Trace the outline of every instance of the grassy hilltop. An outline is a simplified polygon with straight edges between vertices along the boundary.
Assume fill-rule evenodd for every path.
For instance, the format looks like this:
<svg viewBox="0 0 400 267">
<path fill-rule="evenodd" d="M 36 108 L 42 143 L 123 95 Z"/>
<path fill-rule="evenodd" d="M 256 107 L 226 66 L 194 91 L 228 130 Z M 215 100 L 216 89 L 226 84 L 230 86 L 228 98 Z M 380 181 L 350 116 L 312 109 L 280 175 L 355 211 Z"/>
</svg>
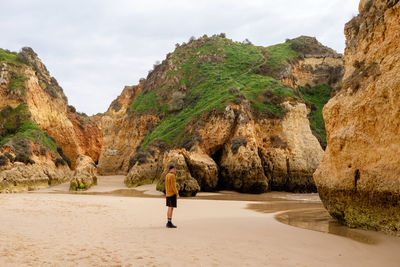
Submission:
<svg viewBox="0 0 400 267">
<path fill-rule="evenodd" d="M 280 104 L 285 100 L 296 100 L 305 102 L 311 108 L 310 121 L 313 132 L 322 143 L 326 142 L 324 123 L 322 119 L 322 107 L 329 99 L 331 89 L 328 85 L 323 85 L 313 88 L 292 88 L 277 80 L 279 73 L 285 70 L 287 65 L 300 59 L 307 54 L 324 53 L 336 53 L 331 49 L 323 46 L 313 38 L 303 36 L 283 43 L 267 47 L 256 46 L 247 41 L 242 43 L 232 41 L 221 35 L 196 39 L 192 38 L 187 44 L 178 45 L 173 53 L 169 54 L 163 62 L 155 65 L 153 70 L 144 82 L 143 89 L 130 104 L 130 113 L 135 114 L 151 113 L 159 115 L 162 119 L 145 138 L 141 147 L 143 150 L 156 139 L 172 145 L 181 143 L 190 137 L 184 130 L 187 125 L 199 119 L 201 115 L 214 110 L 223 110 L 228 103 L 238 103 L 245 98 L 250 102 L 253 112 L 259 116 L 271 118 L 282 118 L 286 112 Z"/>
</svg>

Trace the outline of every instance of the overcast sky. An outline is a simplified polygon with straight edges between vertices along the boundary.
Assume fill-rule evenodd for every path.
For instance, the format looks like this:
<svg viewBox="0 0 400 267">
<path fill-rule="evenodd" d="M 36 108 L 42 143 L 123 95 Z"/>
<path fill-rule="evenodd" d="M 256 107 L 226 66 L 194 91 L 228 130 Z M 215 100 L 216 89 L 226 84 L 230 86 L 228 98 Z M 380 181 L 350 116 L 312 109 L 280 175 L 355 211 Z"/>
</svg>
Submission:
<svg viewBox="0 0 400 267">
<path fill-rule="evenodd" d="M 143 1 L 129 0 L 11 0 L 0 0 L 0 48 L 18 51 L 26 45 L 33 48 L 62 87 L 69 100 L 69 104 L 74 105 L 78 110 L 89 115 L 106 111 L 111 102 L 120 94 L 124 86 L 137 84 L 140 78 L 145 77 L 155 62 L 163 60 L 167 53 L 174 50 L 175 43 L 186 42 L 192 36 L 199 37 L 205 34 L 211 35 L 223 32 L 231 39 L 242 42 L 247 37 L 253 44 L 265 46 L 283 42 L 288 38 L 292 38 L 302 35 L 314 36 L 325 45 L 333 48 L 338 52 L 343 53 L 345 42 L 343 31 L 345 23 L 358 13 L 358 0 L 205 0 L 201 1 L 189 0 L 147 0 Z"/>
</svg>

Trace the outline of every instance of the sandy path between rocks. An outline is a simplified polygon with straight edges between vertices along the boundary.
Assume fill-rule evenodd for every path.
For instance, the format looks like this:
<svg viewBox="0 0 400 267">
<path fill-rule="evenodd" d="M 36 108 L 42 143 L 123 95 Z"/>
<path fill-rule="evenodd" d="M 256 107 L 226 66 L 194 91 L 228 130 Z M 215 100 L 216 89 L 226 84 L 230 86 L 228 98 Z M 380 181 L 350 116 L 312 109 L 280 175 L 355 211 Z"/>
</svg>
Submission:
<svg viewBox="0 0 400 267">
<path fill-rule="evenodd" d="M 10 194 L 0 195 L 0 266 L 398 266 L 400 259 L 400 243 L 398 238 L 389 238 L 376 245 L 365 244 L 341 237 L 297 228 L 279 223 L 273 218 L 274 214 L 263 214 L 244 208 L 250 202 L 183 199 L 179 201 L 174 220 L 179 229 L 166 229 L 164 198 L 139 198 L 93 195 L 80 195 L 35 193 L 33 194 Z"/>
</svg>

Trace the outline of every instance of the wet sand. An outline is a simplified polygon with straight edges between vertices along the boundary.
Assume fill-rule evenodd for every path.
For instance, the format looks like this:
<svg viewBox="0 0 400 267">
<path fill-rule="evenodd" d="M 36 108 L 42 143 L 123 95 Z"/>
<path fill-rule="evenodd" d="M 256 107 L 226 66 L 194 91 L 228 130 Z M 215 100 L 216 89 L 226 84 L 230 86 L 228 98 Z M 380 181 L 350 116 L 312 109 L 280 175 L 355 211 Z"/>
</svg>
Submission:
<svg viewBox="0 0 400 267">
<path fill-rule="evenodd" d="M 307 215 L 314 224 L 313 218 L 321 215 L 318 196 L 277 193 L 259 195 L 260 201 L 243 201 L 244 195 L 229 192 L 202 194 L 195 199 L 187 198 L 179 200 L 174 216 L 174 223 L 178 224 L 178 229 L 165 229 L 165 200 L 154 192 L 154 186 L 144 186 L 134 191 L 142 197 L 117 196 L 116 189 L 126 193 L 125 186 L 116 187 L 116 182 L 120 183 L 120 178 L 99 177 L 99 185 L 82 194 L 65 194 L 62 189 L 63 185 L 33 193 L 0 195 L 0 266 L 213 266 L 397 266 L 400 261 L 400 239 L 378 233 L 366 232 L 374 237 L 371 243 L 331 234 L 295 227 L 279 221 L 299 221 L 299 215 Z M 234 199 L 237 194 L 240 200 L 235 201 L 221 200 L 207 200 L 202 198 L 228 198 L 229 194 Z M 304 204 L 313 206 L 304 209 Z"/>
</svg>

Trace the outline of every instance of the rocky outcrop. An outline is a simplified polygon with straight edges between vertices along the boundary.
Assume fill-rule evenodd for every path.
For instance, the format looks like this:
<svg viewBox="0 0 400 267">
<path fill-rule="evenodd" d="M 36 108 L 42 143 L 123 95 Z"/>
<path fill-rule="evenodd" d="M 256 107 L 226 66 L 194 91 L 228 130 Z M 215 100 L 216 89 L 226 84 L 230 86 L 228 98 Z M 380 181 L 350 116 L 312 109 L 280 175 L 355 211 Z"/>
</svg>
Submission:
<svg viewBox="0 0 400 267">
<path fill-rule="evenodd" d="M 399 155 L 400 139 L 400 93 L 399 58 L 400 50 L 399 41 L 400 1 L 369 0 L 360 2 L 360 14 L 345 25 L 346 38 L 345 63 L 346 72 L 344 77 L 343 88 L 324 108 L 324 115 L 328 137 L 328 145 L 322 160 L 314 176 L 320 196 L 325 206 L 332 216 L 349 226 L 399 233 L 400 227 L 400 159 Z"/>
<path fill-rule="evenodd" d="M 160 154 L 159 148 L 152 146 L 150 150 L 152 153 L 144 152 L 139 152 L 132 158 L 130 163 L 132 166 L 125 180 L 125 184 L 129 187 L 135 187 L 144 184 L 148 184 L 161 181 L 159 188 L 162 192 L 164 189 L 162 180 L 165 178 L 165 170 L 168 170 L 168 166 L 179 164 L 180 173 L 178 172 L 181 177 L 183 172 L 183 178 L 178 180 L 177 182 L 181 188 L 185 188 L 185 190 L 181 190 L 183 194 L 190 195 L 194 195 L 200 188 L 204 191 L 213 191 L 217 188 L 218 182 L 218 167 L 211 157 L 210 157 L 198 148 L 191 151 L 187 151 L 184 149 L 170 151 L 171 155 L 167 156 Z M 187 183 L 191 184 L 194 189 L 189 191 Z M 193 177 L 197 182 L 200 187 L 197 187 L 195 182 L 189 177 Z M 185 163 L 181 160 L 185 159 Z"/>
<path fill-rule="evenodd" d="M 4 193 L 12 193 L 29 191 L 47 187 L 65 182 L 69 180 L 71 176 L 71 173 L 68 167 L 62 167 L 56 168 L 53 164 L 49 162 L 45 163 L 36 163 L 33 165 L 26 165 L 20 162 L 17 162 L 10 165 L 8 169 L 3 169 L 0 173 L 0 192 Z"/>
<path fill-rule="evenodd" d="M 217 165 L 212 158 L 203 152 L 199 149 L 195 149 L 194 151 L 186 152 L 184 149 L 183 155 L 185 158 L 188 167 L 191 174 L 196 180 L 202 191 L 213 191 L 217 188 L 218 184 L 218 170 L 219 170 Z"/>
<path fill-rule="evenodd" d="M 169 165 L 174 165 L 176 169 L 176 182 L 178 191 L 181 196 L 195 196 L 200 189 L 200 187 L 197 182 L 192 176 L 190 172 L 186 162 L 185 157 L 181 151 L 177 150 L 165 154 L 163 158 L 162 170 L 160 179 L 157 185 L 157 190 L 165 192 L 165 177 L 169 170 Z"/>
<path fill-rule="evenodd" d="M 138 165 L 133 166 L 130 170 L 125 179 L 124 182 L 128 187 L 136 187 L 145 184 L 151 184 L 155 182 L 159 176 L 161 171 L 160 170 L 160 165 L 155 162 L 150 162 L 150 163 Z"/>
<path fill-rule="evenodd" d="M 282 190 L 294 192 L 315 192 L 316 188 L 312 176 L 322 157 L 323 151 L 317 140 L 311 132 L 307 116 L 309 111 L 304 103 L 290 102 L 281 103 L 287 111 L 283 118 L 270 118 L 258 117 L 250 112 L 249 106 L 245 104 L 228 106 L 223 114 L 217 115 L 212 120 L 207 117 L 205 125 L 197 130 L 202 140 L 199 144 L 200 150 L 210 154 L 219 169 L 218 186 L 211 189 L 221 188 L 237 190 L 243 192 L 264 192 L 268 190 Z"/>
<path fill-rule="evenodd" d="M 332 49 L 322 45 L 315 37 L 301 36 L 294 39 L 288 39 L 286 42 L 292 50 L 296 51 L 297 55 L 292 58 L 287 64 L 283 64 L 278 68 L 270 73 L 272 76 L 293 88 L 297 88 L 299 86 L 311 86 L 311 87 L 323 84 L 329 85 L 333 90 L 335 92 L 341 89 L 342 83 L 342 79 L 344 74 L 343 59 L 342 55 Z M 267 73 L 270 72 L 267 68 Z"/>
<path fill-rule="evenodd" d="M 159 117 L 149 114 L 145 114 L 142 116 L 133 116 L 129 106 L 133 98 L 142 90 L 142 83 L 137 86 L 126 86 L 120 96 L 115 100 L 113 102 L 108 110 L 104 115 L 101 120 L 103 138 L 102 143 L 101 154 L 99 159 L 98 170 L 100 175 L 117 174 L 127 174 L 129 170 L 129 160 L 137 153 L 137 149 L 146 135 L 159 120 Z"/>
<path fill-rule="evenodd" d="M 288 111 L 283 121 L 260 120 L 257 128 L 257 132 L 259 147 L 259 154 L 263 163 L 264 169 L 270 183 L 271 190 L 281 190 L 293 192 L 315 192 L 316 188 L 313 178 L 313 174 L 319 163 L 322 158 L 323 152 L 316 139 L 312 134 L 309 126 L 307 117 L 308 111 L 305 105 L 301 103 L 294 103 L 286 102 L 284 105 Z"/>
<path fill-rule="evenodd" d="M 78 155 L 76 160 L 77 164 L 76 168 L 74 172 L 73 177 L 70 182 L 70 191 L 85 190 L 89 189 L 92 185 L 97 185 L 96 166 L 92 159 L 88 156 L 82 155 Z"/>
<path fill-rule="evenodd" d="M 302 59 L 290 66 L 290 75 L 282 79 L 283 82 L 294 88 L 307 85 L 314 86 L 325 83 L 331 87 L 336 91 L 340 90 L 342 85 L 341 83 L 344 72 L 343 64 L 343 60 L 340 55 L 334 56 L 330 55 L 326 56 L 312 55 L 307 55 L 309 56 Z"/>
<path fill-rule="evenodd" d="M 42 130 L 46 132 L 55 139 L 57 146 L 61 147 L 65 155 L 70 158 L 72 168 L 76 167 L 75 160 L 78 154 L 88 155 L 95 161 L 99 159 L 101 144 L 101 132 L 98 126 L 87 116 L 83 114 L 77 113 L 73 107 L 68 105 L 67 99 L 55 78 L 50 76 L 50 74 L 35 52 L 30 48 L 23 48 L 14 62 L 8 61 L 1 62 L 0 108 L 7 106 L 16 107 L 21 104 L 26 104 L 31 115 L 31 119 L 37 123 Z"/>
<path fill-rule="evenodd" d="M 155 182 L 159 180 L 162 170 L 163 166 L 160 160 L 163 156 L 157 146 L 153 146 L 145 152 L 141 151 L 137 152 L 135 156 L 130 159 L 129 164 L 129 168 L 130 170 L 124 181 L 128 187 L 134 187 L 139 186 L 145 184 L 150 184 Z"/>
<path fill-rule="evenodd" d="M 234 129 L 228 141 L 224 145 L 221 159 L 219 163 L 221 174 L 219 182 L 222 187 L 229 189 L 233 189 L 242 192 L 262 193 L 268 191 L 268 181 L 265 175 L 261 160 L 258 154 L 258 148 L 255 130 L 254 122 L 250 113 L 242 106 L 234 107 L 236 112 L 236 117 L 235 124 L 232 128 Z"/>
<path fill-rule="evenodd" d="M 31 154 L 26 156 L 25 163 L 21 161 L 20 155 L 11 147 L 7 145 L 0 150 L 0 193 L 11 193 L 35 190 L 59 184 L 67 181 L 72 178 L 72 173 L 67 165 L 57 153 L 43 147 L 40 147 L 32 142 L 28 144 Z"/>
<path fill-rule="evenodd" d="M 308 110 L 303 103 L 284 103 L 288 111 L 283 120 L 279 119 L 256 119 L 249 112 L 248 105 L 229 105 L 223 113 L 211 113 L 212 115 L 204 116 L 197 130 L 201 141 L 195 146 L 188 150 L 184 149 L 172 150 L 164 157 L 158 147 L 151 147 L 148 152 L 139 152 L 133 157 L 132 166 L 124 182 L 130 187 L 160 180 L 159 189 L 163 191 L 162 180 L 169 161 L 179 165 L 184 177 L 181 182 L 194 178 L 202 191 L 214 191 L 218 189 L 230 189 L 242 192 L 260 193 L 269 190 L 283 190 L 295 192 L 315 192 L 316 188 L 312 176 L 322 157 L 323 151 L 316 138 L 312 135 L 307 118 Z"/>
<path fill-rule="evenodd" d="M 315 38 L 303 37 L 293 41 L 294 45 L 279 44 L 277 48 L 262 48 L 234 42 L 221 36 L 204 37 L 179 46 L 151 71 L 146 79 L 142 79 L 138 86 L 126 86 L 121 95 L 115 100 L 102 118 L 103 144 L 99 164 L 99 174 L 127 174 L 125 182 L 128 187 L 159 181 L 158 188 L 162 191 L 166 165 L 175 160 L 179 166 L 179 185 L 183 194 L 191 195 L 199 190 L 208 191 L 228 189 L 243 192 L 259 193 L 271 190 L 285 190 L 297 192 L 316 192 L 312 175 L 321 159 L 323 151 L 310 129 L 309 114 L 318 110 L 314 104 L 304 98 L 296 86 L 304 85 L 309 86 L 327 84 L 338 87 L 342 68 L 340 55 L 317 42 Z M 277 77 L 279 71 L 289 66 L 290 70 L 288 76 Z M 286 78 L 293 79 L 292 88 L 279 81 Z M 318 88 L 308 87 L 315 99 Z M 337 67 L 337 73 L 332 72 Z"/>
</svg>

